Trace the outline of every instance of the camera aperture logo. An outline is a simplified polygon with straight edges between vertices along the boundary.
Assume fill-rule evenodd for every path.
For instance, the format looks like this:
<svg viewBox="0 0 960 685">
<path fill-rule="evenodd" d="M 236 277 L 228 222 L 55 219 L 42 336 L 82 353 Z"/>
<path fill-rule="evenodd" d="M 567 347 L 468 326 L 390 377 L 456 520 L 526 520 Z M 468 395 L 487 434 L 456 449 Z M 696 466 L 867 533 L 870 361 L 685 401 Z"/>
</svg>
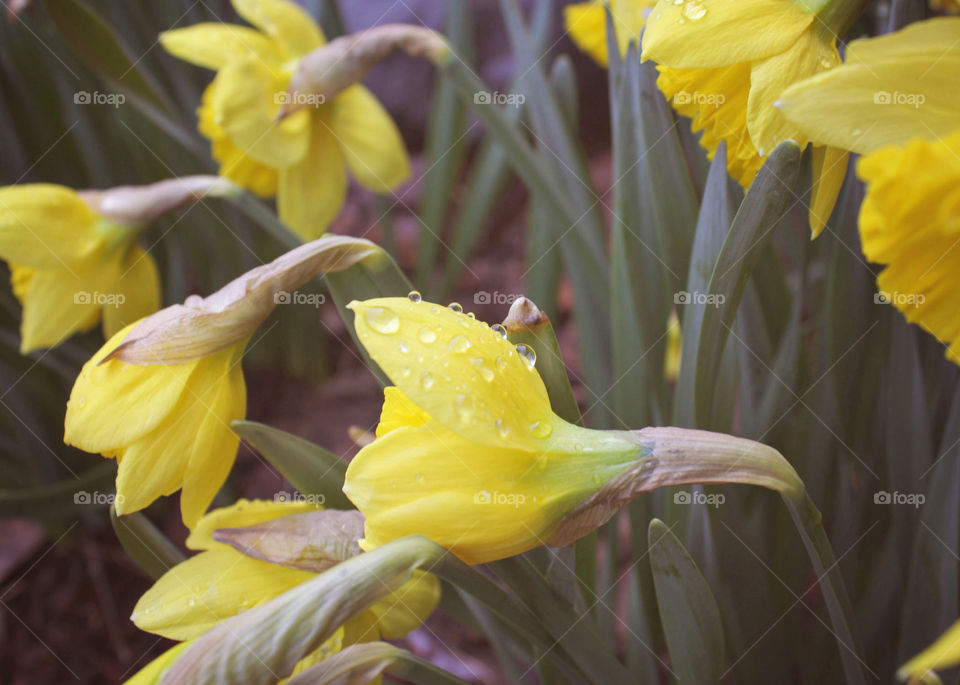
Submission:
<svg viewBox="0 0 960 685">
<path fill-rule="evenodd" d="M 880 291 L 874 294 L 874 304 L 894 305 L 901 309 L 910 306 L 917 308 L 924 303 L 926 298 L 924 294 L 920 293 L 907 293 Z"/>
<path fill-rule="evenodd" d="M 695 305 L 719 307 L 725 303 L 726 298 L 724 294 L 720 293 L 705 293 L 697 291 L 692 292 L 682 291 L 674 293 L 674 304 L 679 305 L 688 305 L 693 304 Z"/>
<path fill-rule="evenodd" d="M 873 98 L 874 104 L 881 105 L 896 105 L 911 106 L 917 109 L 926 102 L 926 96 L 922 93 L 902 93 L 898 91 L 891 92 L 887 91 L 876 91 Z"/>
<path fill-rule="evenodd" d="M 490 91 L 479 91 L 474 94 L 474 104 L 483 105 L 488 105 L 492 104 L 497 105 L 520 107 L 525 101 L 525 95 L 522 93 L 502 93 L 498 91 L 488 92 Z"/>
<path fill-rule="evenodd" d="M 323 505 L 325 502 L 325 495 L 321 494 L 304 494 L 297 491 L 290 492 L 286 491 L 280 491 L 274 494 L 274 502 L 279 503 L 303 503 L 317 505 Z"/>
<path fill-rule="evenodd" d="M 502 293 L 498 291 L 491 292 L 485 291 L 479 291 L 474 294 L 474 303 L 478 305 L 488 305 L 492 304 L 501 305 L 509 305 L 523 296 L 515 293 Z"/>
<path fill-rule="evenodd" d="M 325 294 L 319 293 L 312 293 L 295 291 L 291 292 L 279 290 L 274 293 L 273 300 L 276 305 L 306 305 L 318 308 L 324 304 L 326 300 Z"/>
<path fill-rule="evenodd" d="M 925 495 L 921 493 L 902 493 L 898 491 L 891 492 L 883 491 L 874 492 L 874 503 L 880 505 L 906 505 L 918 508 L 925 503 Z"/>
<path fill-rule="evenodd" d="M 674 493 L 674 503 L 680 505 L 705 505 L 717 508 L 725 503 L 725 495 L 721 493 L 705 493 L 701 491 L 685 491 L 681 490 Z"/>
<path fill-rule="evenodd" d="M 712 93 L 696 91 L 692 92 L 682 90 L 673 95 L 673 100 L 676 105 L 711 105 L 718 108 L 725 103 L 727 97 L 722 93 Z"/>
<path fill-rule="evenodd" d="M 505 506 L 511 506 L 518 508 L 525 503 L 525 495 L 518 493 L 504 493 L 497 491 L 480 490 L 474 496 L 474 504 L 486 505 L 491 504 Z"/>
<path fill-rule="evenodd" d="M 305 93 L 297 91 L 292 92 L 286 91 L 281 91 L 274 94 L 274 103 L 278 105 L 301 107 L 318 107 L 324 104 L 326 99 L 324 94 L 310 93 Z"/>
<path fill-rule="evenodd" d="M 118 108 L 125 103 L 126 99 L 125 95 L 121 93 L 102 93 L 98 91 L 91 92 L 85 91 L 76 91 L 73 97 L 74 104 L 81 105 L 106 105 Z"/>
<path fill-rule="evenodd" d="M 122 293 L 103 293 L 96 291 L 92 292 L 84 291 L 77 291 L 74 295 L 74 304 L 79 305 L 85 305 L 112 306 L 117 308 L 125 303 L 127 297 Z"/>
<path fill-rule="evenodd" d="M 85 491 L 78 491 L 74 493 L 73 504 L 82 505 L 107 506 L 115 503 L 122 504 L 125 499 L 124 495 L 112 493 L 102 493 L 98 491 L 91 492 Z"/>
</svg>

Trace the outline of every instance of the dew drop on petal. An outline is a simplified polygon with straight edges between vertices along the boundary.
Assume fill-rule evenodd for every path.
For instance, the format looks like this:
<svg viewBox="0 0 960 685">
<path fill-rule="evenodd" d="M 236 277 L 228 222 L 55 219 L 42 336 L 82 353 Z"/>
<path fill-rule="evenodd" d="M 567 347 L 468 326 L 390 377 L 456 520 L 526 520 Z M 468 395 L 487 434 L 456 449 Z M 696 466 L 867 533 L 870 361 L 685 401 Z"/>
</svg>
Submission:
<svg viewBox="0 0 960 685">
<path fill-rule="evenodd" d="M 531 434 L 537 438 L 547 438 L 552 432 L 552 427 L 550 423 L 546 421 L 534 421 L 529 427 Z"/>
<path fill-rule="evenodd" d="M 520 344 L 516 346 L 516 350 L 528 368 L 529 369 L 533 369 L 536 363 L 536 354 L 534 350 L 525 344 Z"/>
<path fill-rule="evenodd" d="M 474 312 L 467 312 L 467 314 L 468 318 L 475 319 L 476 317 L 476 316 Z"/>
<path fill-rule="evenodd" d="M 398 351 L 403 354 L 407 354 L 410 350 L 407 344 L 405 343 L 400 343 L 398 346 Z"/>
<path fill-rule="evenodd" d="M 456 302 L 451 302 L 448 306 L 448 308 L 455 312 L 459 313 L 463 313 L 463 306 Z"/>
<path fill-rule="evenodd" d="M 383 334 L 394 334 L 399 330 L 400 322 L 398 315 L 393 310 L 386 307 L 371 307 L 364 312 L 364 317 L 368 325 L 377 332 Z"/>
<path fill-rule="evenodd" d="M 411 290 L 407 296 L 410 301 L 414 303 L 420 303 L 422 300 L 422 296 L 420 292 L 415 290 Z"/>
<path fill-rule="evenodd" d="M 495 424 L 501 437 L 506 437 L 509 433 L 509 428 L 505 422 L 502 418 L 496 420 Z"/>
<path fill-rule="evenodd" d="M 507 338 L 507 330 L 502 324 L 496 323 L 491 326 L 491 330 L 493 330 L 500 338 L 505 339 Z"/>
<path fill-rule="evenodd" d="M 495 378 L 495 374 L 492 369 L 489 368 L 483 358 L 473 358 L 471 361 L 483 379 L 488 382 L 492 382 Z"/>
<path fill-rule="evenodd" d="M 425 390 L 429 390 L 434 384 L 434 379 L 432 375 L 428 372 L 424 372 L 421 376 L 420 381 L 421 387 Z"/>
<path fill-rule="evenodd" d="M 451 338 L 448 344 L 448 351 L 452 353 L 465 353 L 472 345 L 471 341 L 467 338 L 463 336 L 458 335 Z"/>
<path fill-rule="evenodd" d="M 506 359 L 502 356 L 496 356 L 495 362 L 497 369 L 502 372 L 506 369 L 507 363 Z"/>
<path fill-rule="evenodd" d="M 424 326 L 419 330 L 418 337 L 421 342 L 425 344 L 431 344 L 436 341 L 437 335 L 435 330 L 428 326 Z"/>
<path fill-rule="evenodd" d="M 693 21 L 696 21 L 703 18 L 707 13 L 707 9 L 702 2 L 695 0 L 690 0 L 685 3 L 681 11 L 684 17 Z"/>
<path fill-rule="evenodd" d="M 424 477 L 422 473 L 417 473 L 416 472 L 415 477 L 416 482 L 421 483 L 425 482 L 424 481 Z"/>
</svg>

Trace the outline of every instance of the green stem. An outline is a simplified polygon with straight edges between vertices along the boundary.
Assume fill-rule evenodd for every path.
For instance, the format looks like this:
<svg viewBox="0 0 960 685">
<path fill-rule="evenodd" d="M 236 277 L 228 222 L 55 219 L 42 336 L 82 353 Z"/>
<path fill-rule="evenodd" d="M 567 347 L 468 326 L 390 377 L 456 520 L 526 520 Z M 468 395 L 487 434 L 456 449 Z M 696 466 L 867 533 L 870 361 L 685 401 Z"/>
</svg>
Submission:
<svg viewBox="0 0 960 685">
<path fill-rule="evenodd" d="M 854 631 L 852 606 L 848 597 L 838 563 L 822 523 L 822 515 L 805 491 L 793 498 L 783 493 L 783 498 L 801 536 L 817 575 L 834 629 L 847 682 L 859 684 L 865 683 L 860 660 L 858 656 L 859 650 Z"/>
</svg>

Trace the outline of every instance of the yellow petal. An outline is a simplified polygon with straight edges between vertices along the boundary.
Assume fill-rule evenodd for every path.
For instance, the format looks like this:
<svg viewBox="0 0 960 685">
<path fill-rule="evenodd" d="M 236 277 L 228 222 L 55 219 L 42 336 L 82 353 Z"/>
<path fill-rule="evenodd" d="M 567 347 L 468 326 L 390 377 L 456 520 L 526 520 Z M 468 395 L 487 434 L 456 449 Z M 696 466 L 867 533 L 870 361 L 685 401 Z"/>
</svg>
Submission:
<svg viewBox="0 0 960 685">
<path fill-rule="evenodd" d="M 932 644 L 925 650 L 913 658 L 900 668 L 897 674 L 900 679 L 906 679 L 912 677 L 919 677 L 930 671 L 946 669 L 960 664 L 960 621 L 957 621 Z"/>
<path fill-rule="evenodd" d="M 690 69 L 720 67 L 766 58 L 786 51 L 813 24 L 814 16 L 793 3 L 782 0 L 701 0 L 677 3 L 672 0 L 660 0 L 649 17 L 642 41 L 643 57 L 674 68 Z"/>
<path fill-rule="evenodd" d="M 914 23 L 896 33 L 851 43 L 847 53 L 848 64 L 796 84 L 783 92 L 777 105 L 785 117 L 799 128 L 814 142 L 866 154 L 888 144 L 903 144 L 917 136 L 928 138 L 946 137 L 955 129 L 960 118 L 960 90 L 956 86 L 956 75 L 960 69 L 960 46 L 956 43 L 960 32 L 960 18 L 941 18 Z"/>
<path fill-rule="evenodd" d="M 275 565 L 249 557 L 229 547 L 219 547 L 198 554 L 177 565 L 162 576 L 138 601 L 131 618 L 140 629 L 176 640 L 189 640 L 205 632 L 223 620 L 264 603 L 316 575 L 308 572 Z"/>
<path fill-rule="evenodd" d="M 311 128 L 309 152 L 301 162 L 281 171 L 277 197 L 278 214 L 281 220 L 305 240 L 313 240 L 322 235 L 341 209 L 346 193 L 347 184 L 346 171 L 340 148 L 330 130 L 318 113 Z M 307 114 L 305 109 L 297 114 Z"/>
<path fill-rule="evenodd" d="M 65 442 L 89 452 L 101 453 L 115 450 L 131 443 L 153 430 L 164 420 L 178 402 L 197 363 L 167 366 L 136 366 L 113 360 L 100 363 L 107 354 L 116 348 L 133 326 L 131 325 L 117 333 L 84 365 L 74 385 L 68 402 L 65 423 Z"/>
<path fill-rule="evenodd" d="M 193 643 L 188 641 L 176 645 L 169 649 L 149 663 L 149 664 L 139 671 L 131 678 L 125 682 L 125 685 L 159 685 L 162 676 L 164 672 L 179 656 L 184 651 Z"/>
<path fill-rule="evenodd" d="M 74 190 L 61 186 L 42 184 L 0 187 L 0 258 L 22 265 L 39 268 L 64 269 L 69 264 L 84 260 L 101 247 L 103 238 L 92 226 L 99 219 Z"/>
<path fill-rule="evenodd" d="M 232 61 L 255 55 L 269 61 L 279 63 L 286 57 L 274 42 L 259 32 L 248 27 L 222 23 L 201 23 L 184 28 L 167 31 L 160 34 L 159 43 L 173 56 L 199 66 L 214 70 L 222 68 Z"/>
<path fill-rule="evenodd" d="M 101 306 L 94 298 L 105 294 L 98 291 L 97 284 L 91 285 L 84 272 L 72 273 L 62 269 L 29 271 L 29 284 L 22 300 L 23 308 L 21 331 L 21 353 L 27 353 L 35 349 L 53 347 L 77 332 L 87 330 L 95 325 L 100 318 Z M 17 276 L 23 289 L 24 271 Z"/>
<path fill-rule="evenodd" d="M 262 197 L 271 197 L 276 194 L 278 179 L 276 170 L 259 162 L 242 151 L 226 134 L 217 122 L 213 106 L 213 95 L 217 80 L 213 80 L 204 91 L 201 104 L 198 110 L 198 130 L 211 141 L 211 154 L 220 165 L 219 174 Z"/>
<path fill-rule="evenodd" d="M 418 407 L 396 386 L 389 386 L 384 389 L 384 401 L 379 422 L 376 429 L 376 436 L 380 437 L 393 430 L 404 426 L 415 427 L 421 426 L 430 420 L 429 415 Z"/>
<path fill-rule="evenodd" d="M 960 304 L 960 283 L 957 279 L 960 272 L 960 131 L 959 131 L 945 139 L 936 141 L 916 140 L 904 147 L 889 146 L 862 158 L 857 167 L 858 174 L 867 184 L 867 192 L 861 207 L 859 223 L 864 254 L 871 262 L 887 265 L 878 278 L 878 287 L 909 321 L 917 323 L 950 347 L 949 356 L 959 363 L 960 319 L 955 315 Z"/>
<path fill-rule="evenodd" d="M 410 174 L 410 165 L 405 146 L 399 131 L 392 119 L 372 93 L 363 86 L 358 84 L 348 88 L 335 97 L 330 107 L 329 125 L 350 171 L 360 184 L 375 192 L 386 193 L 408 178 Z"/>
<path fill-rule="evenodd" d="M 465 440 L 433 421 L 419 428 L 397 428 L 361 450 L 348 467 L 344 491 L 366 517 L 364 549 L 370 549 L 409 534 L 422 534 L 452 551 L 467 563 L 481 563 L 517 554 L 543 544 L 563 515 L 623 468 L 623 464 L 593 467 L 587 456 L 566 455 L 552 456 L 502 447 L 497 449 Z"/>
<path fill-rule="evenodd" d="M 696 133 L 701 131 L 700 144 L 707 150 L 708 158 L 712 160 L 721 141 L 726 141 L 728 172 L 745 188 L 749 187 L 764 161 L 755 148 L 747 130 L 747 112 L 750 83 L 750 64 L 742 64 L 718 69 L 675 69 L 659 66 L 658 86 L 678 113 L 693 119 L 692 130 Z"/>
<path fill-rule="evenodd" d="M 211 106 L 225 134 L 241 149 L 259 162 L 279 169 L 295 164 L 306 155 L 310 140 L 310 110 L 300 110 L 278 121 L 283 94 L 285 94 L 290 77 L 256 58 L 247 58 L 231 63 L 219 71 L 215 79 L 216 83 L 211 96 Z"/>
<path fill-rule="evenodd" d="M 133 246 L 121 268 L 122 275 L 110 290 L 117 296 L 103 306 L 103 319 L 104 335 L 108 339 L 125 327 L 157 311 L 161 304 L 160 278 L 154 258 L 138 246 Z"/>
<path fill-rule="evenodd" d="M 214 540 L 213 533 L 216 529 L 229 528 L 239 528 L 251 526 L 285 516 L 315 511 L 323 508 L 317 504 L 299 501 L 248 500 L 242 499 L 229 506 L 216 509 L 203 516 L 192 530 L 186 541 L 186 546 L 191 549 L 209 549 L 226 545 Z"/>
<path fill-rule="evenodd" d="M 808 216 L 813 238 L 817 237 L 824 229 L 831 215 L 846 175 L 849 152 L 830 147 L 814 146 L 812 155 L 813 181 L 813 186 Z"/>
<path fill-rule="evenodd" d="M 770 58 L 756 62 L 752 66 L 750 77 L 750 90 L 747 114 L 747 127 L 752 141 L 762 156 L 767 156 L 779 143 L 792 139 L 804 147 L 807 141 L 799 129 L 784 118 L 774 104 L 785 89 L 794 83 L 817 73 L 825 68 L 839 65 L 840 58 L 835 46 L 824 44 L 816 31 L 806 32 L 787 50 Z"/>
<path fill-rule="evenodd" d="M 441 589 L 439 581 L 434 575 L 420 571 L 414 571 L 412 578 L 399 589 L 375 604 L 368 609 L 377 617 L 377 626 L 384 639 L 400 639 L 419 627 L 430 615 L 436 607 L 440 599 Z"/>
<path fill-rule="evenodd" d="M 308 13 L 296 3 L 285 0 L 232 0 L 232 4 L 239 15 L 279 43 L 291 57 L 301 57 L 324 44 L 324 37 L 320 28 Z"/>
<path fill-rule="evenodd" d="M 602 1 L 592 0 L 588 2 L 573 3 L 564 7 L 564 19 L 565 29 L 579 49 L 586 53 L 602 66 L 608 66 L 608 58 L 606 38 L 606 19 Z"/>
</svg>

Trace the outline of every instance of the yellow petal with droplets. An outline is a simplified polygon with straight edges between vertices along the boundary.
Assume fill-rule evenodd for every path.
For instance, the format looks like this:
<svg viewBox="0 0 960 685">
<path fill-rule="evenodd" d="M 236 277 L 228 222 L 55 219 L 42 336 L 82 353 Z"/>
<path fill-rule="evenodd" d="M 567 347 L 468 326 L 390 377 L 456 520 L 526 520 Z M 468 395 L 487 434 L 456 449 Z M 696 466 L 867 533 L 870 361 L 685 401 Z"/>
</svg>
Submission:
<svg viewBox="0 0 960 685">
<path fill-rule="evenodd" d="M 278 63 L 286 57 L 273 41 L 258 31 L 247 27 L 222 23 L 201 23 L 184 28 L 167 31 L 160 34 L 159 43 L 173 56 L 199 66 L 214 70 L 222 68 L 232 61 L 251 56 Z"/>
</svg>

